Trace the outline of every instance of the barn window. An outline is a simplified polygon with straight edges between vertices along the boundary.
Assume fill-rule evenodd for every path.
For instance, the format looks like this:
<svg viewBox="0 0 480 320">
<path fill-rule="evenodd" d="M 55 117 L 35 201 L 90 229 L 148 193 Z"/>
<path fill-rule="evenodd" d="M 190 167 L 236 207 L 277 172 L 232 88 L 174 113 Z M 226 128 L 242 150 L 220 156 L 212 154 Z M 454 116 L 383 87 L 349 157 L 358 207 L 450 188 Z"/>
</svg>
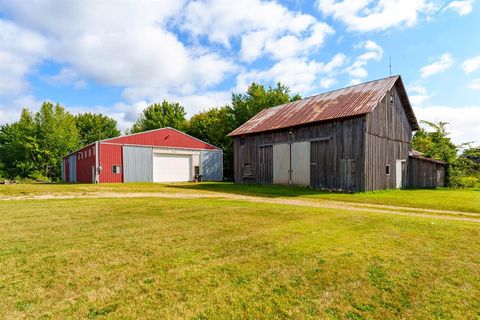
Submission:
<svg viewBox="0 0 480 320">
<path fill-rule="evenodd" d="M 91 149 L 89 149 L 88 152 L 88 157 L 92 156 L 91 155 Z"/>
<path fill-rule="evenodd" d="M 115 165 L 113 165 L 112 168 L 112 173 L 115 174 L 120 174 L 121 172 L 121 166 Z"/>
<path fill-rule="evenodd" d="M 388 163 L 386 166 L 386 175 L 390 175 L 390 166 Z"/>
</svg>

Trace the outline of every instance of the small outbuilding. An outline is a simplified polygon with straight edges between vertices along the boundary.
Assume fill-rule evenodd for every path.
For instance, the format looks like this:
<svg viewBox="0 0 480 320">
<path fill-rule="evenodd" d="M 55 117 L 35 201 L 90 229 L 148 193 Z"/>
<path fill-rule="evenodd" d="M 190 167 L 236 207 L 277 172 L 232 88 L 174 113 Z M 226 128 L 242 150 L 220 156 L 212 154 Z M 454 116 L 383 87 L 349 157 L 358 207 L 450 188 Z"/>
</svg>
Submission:
<svg viewBox="0 0 480 320">
<path fill-rule="evenodd" d="M 153 182 L 186 182 L 201 179 L 205 181 L 223 181 L 223 151 L 217 147 L 172 128 L 162 128 L 155 130 L 97 141 L 82 148 L 64 157 L 62 163 L 62 177 L 65 182 L 76 183 Z"/>
<path fill-rule="evenodd" d="M 236 183 L 247 184 L 253 183 L 264 184 L 291 184 L 321 189 L 354 192 L 396 188 L 434 187 L 443 185 L 445 172 L 444 163 L 411 153 L 412 134 L 419 126 L 400 76 L 392 76 L 328 92 L 263 110 L 228 135 L 234 138 L 234 178 Z"/>
</svg>

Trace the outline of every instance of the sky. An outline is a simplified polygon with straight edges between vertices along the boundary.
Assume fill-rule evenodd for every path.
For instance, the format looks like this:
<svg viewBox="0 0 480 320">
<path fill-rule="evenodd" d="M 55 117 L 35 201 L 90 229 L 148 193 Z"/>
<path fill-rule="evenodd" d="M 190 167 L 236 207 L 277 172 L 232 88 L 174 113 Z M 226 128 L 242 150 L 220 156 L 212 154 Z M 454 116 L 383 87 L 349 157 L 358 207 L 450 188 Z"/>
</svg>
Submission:
<svg viewBox="0 0 480 320">
<path fill-rule="evenodd" d="M 391 74 L 401 74 L 418 120 L 446 121 L 452 138 L 457 143 L 473 141 L 480 146 L 480 0 L 450 1 L 424 0 L 328 0 L 306 1 L 296 0 L 274 1 L 247 0 L 235 1 L 215 0 L 197 1 L 57 0 L 0 0 L 0 124 L 16 121 L 23 106 L 37 111 L 43 101 L 59 102 L 72 112 L 101 112 L 116 119 L 122 131 L 131 126 L 143 109 L 151 103 L 166 100 L 180 103 L 185 107 L 188 117 L 200 111 L 230 103 L 232 93 L 242 93 L 252 81 L 269 86 L 280 82 L 289 86 L 292 94 L 299 93 L 304 97 L 387 76 Z"/>
</svg>

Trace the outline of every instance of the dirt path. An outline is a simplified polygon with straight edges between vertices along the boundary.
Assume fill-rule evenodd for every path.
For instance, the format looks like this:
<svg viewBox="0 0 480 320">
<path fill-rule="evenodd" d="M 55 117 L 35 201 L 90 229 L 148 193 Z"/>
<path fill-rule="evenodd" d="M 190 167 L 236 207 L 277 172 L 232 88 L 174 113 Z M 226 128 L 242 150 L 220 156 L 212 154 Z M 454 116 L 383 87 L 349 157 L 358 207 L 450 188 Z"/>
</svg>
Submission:
<svg viewBox="0 0 480 320">
<path fill-rule="evenodd" d="M 0 197 L 0 201 L 15 200 L 36 200 L 86 198 L 127 198 L 152 197 L 182 199 L 209 198 L 213 198 L 239 200 L 259 203 L 280 204 L 318 208 L 323 208 L 352 211 L 362 211 L 389 214 L 407 216 L 422 217 L 435 219 L 480 222 L 480 213 L 429 209 L 407 207 L 377 204 L 335 201 L 331 200 L 319 200 L 315 201 L 300 199 L 278 198 L 273 198 L 243 195 L 225 193 L 209 192 L 202 192 L 174 193 L 162 192 L 153 193 L 147 192 L 143 193 L 137 192 L 132 193 L 98 192 L 93 193 L 77 194 L 46 194 L 27 196 L 22 196 Z"/>
</svg>

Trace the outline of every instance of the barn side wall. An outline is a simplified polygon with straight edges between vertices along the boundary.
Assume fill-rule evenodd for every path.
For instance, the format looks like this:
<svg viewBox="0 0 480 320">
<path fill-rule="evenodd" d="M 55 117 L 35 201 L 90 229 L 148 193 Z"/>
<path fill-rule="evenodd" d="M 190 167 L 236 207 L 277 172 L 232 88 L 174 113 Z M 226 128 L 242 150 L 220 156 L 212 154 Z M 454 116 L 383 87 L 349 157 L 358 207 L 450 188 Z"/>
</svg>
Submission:
<svg viewBox="0 0 480 320">
<path fill-rule="evenodd" d="M 94 183 L 94 176 L 93 176 L 95 168 L 95 145 L 93 144 L 85 147 L 75 153 L 76 159 L 76 181 L 74 182 L 81 183 Z"/>
<path fill-rule="evenodd" d="M 365 191 L 396 188 L 396 160 L 404 160 L 407 166 L 402 178 L 402 187 L 407 186 L 408 159 L 412 134 L 412 130 L 396 90 L 395 87 L 389 91 L 372 112 L 366 115 L 365 150 Z M 394 100 L 393 104 L 389 101 L 392 93 Z M 387 174 L 387 164 L 389 167 L 389 174 Z"/>
<path fill-rule="evenodd" d="M 419 159 L 414 157 L 409 157 L 409 173 L 408 188 L 429 188 L 442 187 L 444 186 L 445 172 L 445 167 L 443 164 L 437 163 L 431 161 Z"/>
<path fill-rule="evenodd" d="M 310 184 L 313 188 L 349 191 L 364 191 L 364 155 L 363 151 L 364 141 L 365 116 L 357 117 L 318 123 L 298 127 L 234 137 L 234 174 L 235 182 L 243 184 L 254 183 L 272 183 L 272 170 L 273 166 L 272 145 L 305 141 L 310 142 L 311 150 L 310 155 L 306 154 L 303 156 L 310 157 Z M 343 172 L 348 165 L 351 178 L 345 179 Z M 315 153 L 311 147 L 314 146 Z"/>
<path fill-rule="evenodd" d="M 220 150 L 213 150 L 211 151 L 201 151 L 200 155 L 202 180 L 205 181 L 223 181 L 223 152 Z"/>
</svg>

